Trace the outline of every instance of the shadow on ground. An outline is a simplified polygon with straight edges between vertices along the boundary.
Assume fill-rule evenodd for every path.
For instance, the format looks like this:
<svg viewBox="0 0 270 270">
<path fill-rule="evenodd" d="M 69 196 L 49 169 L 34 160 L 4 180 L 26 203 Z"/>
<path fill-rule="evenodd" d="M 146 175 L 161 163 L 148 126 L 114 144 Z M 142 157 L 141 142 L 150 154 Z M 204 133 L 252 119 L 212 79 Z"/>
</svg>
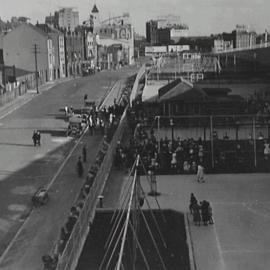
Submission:
<svg viewBox="0 0 270 270">
<path fill-rule="evenodd" d="M 168 248 L 165 248 L 150 210 L 142 210 L 158 248 L 160 253 L 168 270 L 189 270 L 189 256 L 185 229 L 184 214 L 170 210 L 152 210 L 155 217 L 166 244 Z M 105 245 L 111 229 L 114 226 L 110 222 L 113 215 L 113 210 L 105 210 L 103 211 L 97 211 L 95 218 L 78 263 L 76 270 L 98 269 L 107 250 Z M 158 255 L 142 215 L 139 216 L 138 223 L 138 239 L 150 268 L 155 270 L 164 269 Z M 124 250 L 123 263 L 123 269 L 132 269 L 132 262 L 134 257 L 134 253 L 132 247 L 132 232 L 129 227 L 127 235 L 127 239 Z M 120 249 L 120 244 L 116 245 L 116 240 L 112 242 L 112 244 L 104 263 L 101 269 L 105 269 L 108 263 L 108 269 L 114 269 L 117 262 Z M 148 269 L 145 265 L 143 257 L 137 248 L 136 269 Z M 117 239 L 120 232 L 124 224 L 124 217 L 114 238 Z M 115 246 L 117 246 L 114 254 L 109 264 L 109 259 Z"/>
</svg>

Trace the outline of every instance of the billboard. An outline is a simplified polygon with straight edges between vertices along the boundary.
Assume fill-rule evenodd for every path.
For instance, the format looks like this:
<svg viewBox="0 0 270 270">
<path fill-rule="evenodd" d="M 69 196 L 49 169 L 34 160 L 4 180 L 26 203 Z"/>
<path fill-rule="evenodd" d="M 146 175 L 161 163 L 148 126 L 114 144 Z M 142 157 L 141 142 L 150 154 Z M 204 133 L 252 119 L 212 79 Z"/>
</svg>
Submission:
<svg viewBox="0 0 270 270">
<path fill-rule="evenodd" d="M 145 49 L 145 54 L 146 56 L 158 54 L 163 54 L 167 53 L 167 46 L 146 46 Z"/>
<path fill-rule="evenodd" d="M 168 52 L 171 53 L 186 51 L 189 51 L 190 50 L 190 46 L 188 45 L 168 45 Z"/>
</svg>

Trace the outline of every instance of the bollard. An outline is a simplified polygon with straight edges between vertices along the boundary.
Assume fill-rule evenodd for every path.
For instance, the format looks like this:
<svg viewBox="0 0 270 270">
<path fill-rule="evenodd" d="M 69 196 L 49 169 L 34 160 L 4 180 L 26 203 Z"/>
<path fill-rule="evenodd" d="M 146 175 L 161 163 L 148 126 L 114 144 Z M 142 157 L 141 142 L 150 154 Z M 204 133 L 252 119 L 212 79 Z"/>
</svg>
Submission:
<svg viewBox="0 0 270 270">
<path fill-rule="evenodd" d="M 100 195 L 98 197 L 99 203 L 99 207 L 102 208 L 103 208 L 103 200 L 104 196 Z"/>
</svg>

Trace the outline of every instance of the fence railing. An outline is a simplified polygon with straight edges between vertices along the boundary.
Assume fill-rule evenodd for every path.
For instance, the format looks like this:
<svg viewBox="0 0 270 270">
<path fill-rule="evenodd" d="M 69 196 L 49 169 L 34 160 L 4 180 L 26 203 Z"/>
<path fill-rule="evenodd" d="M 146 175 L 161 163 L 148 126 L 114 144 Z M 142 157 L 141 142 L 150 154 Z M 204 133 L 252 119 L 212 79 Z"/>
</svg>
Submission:
<svg viewBox="0 0 270 270">
<path fill-rule="evenodd" d="M 114 153 L 116 145 L 118 140 L 121 140 L 123 133 L 127 127 L 126 109 L 115 132 L 107 151 L 102 163 L 98 171 L 93 184 L 90 191 L 85 199 L 85 202 L 77 221 L 73 229 L 69 239 L 66 244 L 65 248 L 62 253 L 58 258 L 56 270 L 70 270 L 75 269 L 86 239 L 90 229 L 91 229 L 91 224 L 95 216 L 96 207 L 99 195 L 101 194 L 108 179 L 113 161 Z"/>
<path fill-rule="evenodd" d="M 13 84 L 8 84 L 8 88 L 7 86 L 8 91 L 4 92 L 5 93 L 0 94 L 0 106 L 5 104 L 26 93 L 27 90 L 23 87 L 14 87 Z"/>
</svg>

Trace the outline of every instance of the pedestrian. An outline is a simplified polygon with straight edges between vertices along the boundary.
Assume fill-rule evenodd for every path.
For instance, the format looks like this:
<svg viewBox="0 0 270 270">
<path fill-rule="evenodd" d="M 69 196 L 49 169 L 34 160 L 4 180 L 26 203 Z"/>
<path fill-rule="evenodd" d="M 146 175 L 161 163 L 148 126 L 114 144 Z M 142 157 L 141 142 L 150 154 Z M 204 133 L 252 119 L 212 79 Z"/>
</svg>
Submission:
<svg viewBox="0 0 270 270">
<path fill-rule="evenodd" d="M 37 131 L 36 134 L 36 141 L 39 146 L 41 145 L 41 135 L 39 131 Z"/>
<path fill-rule="evenodd" d="M 200 206 L 197 204 L 199 203 L 195 203 L 193 206 L 193 218 L 194 224 L 200 226 L 201 219 L 200 210 Z"/>
<path fill-rule="evenodd" d="M 90 115 L 89 118 L 89 124 L 88 124 L 91 137 L 93 134 L 94 136 L 94 120 L 92 115 Z"/>
<path fill-rule="evenodd" d="M 208 202 L 207 201 L 208 205 L 208 218 L 209 224 L 212 224 L 210 225 L 214 224 L 213 217 L 213 211 L 210 203 Z"/>
<path fill-rule="evenodd" d="M 66 118 L 68 115 L 68 106 L 66 106 L 64 107 L 65 113 Z"/>
<path fill-rule="evenodd" d="M 86 93 L 84 96 L 84 106 L 86 106 L 86 100 L 88 99 L 88 95 Z"/>
<path fill-rule="evenodd" d="M 84 145 L 82 149 L 83 162 L 85 163 L 87 160 L 87 152 L 86 145 Z"/>
<path fill-rule="evenodd" d="M 194 194 L 192 193 L 191 192 L 190 198 L 190 202 L 189 209 L 191 214 L 193 214 L 193 206 L 197 204 L 198 203 L 196 198 Z"/>
<path fill-rule="evenodd" d="M 201 203 L 201 212 L 203 224 L 206 226 L 208 225 L 209 217 L 208 207 L 209 203 L 207 201 L 203 200 Z"/>
<path fill-rule="evenodd" d="M 197 175 L 197 180 L 200 184 L 200 182 L 205 182 L 204 177 L 204 167 L 200 164 L 198 164 Z"/>
<path fill-rule="evenodd" d="M 83 167 L 83 164 L 81 158 L 81 156 L 79 156 L 77 163 L 77 169 L 76 167 L 79 178 L 80 177 L 84 176 L 83 175 L 84 169 Z"/>
<path fill-rule="evenodd" d="M 37 133 L 35 129 L 33 132 L 32 138 L 34 146 L 36 146 L 37 142 Z"/>
</svg>

